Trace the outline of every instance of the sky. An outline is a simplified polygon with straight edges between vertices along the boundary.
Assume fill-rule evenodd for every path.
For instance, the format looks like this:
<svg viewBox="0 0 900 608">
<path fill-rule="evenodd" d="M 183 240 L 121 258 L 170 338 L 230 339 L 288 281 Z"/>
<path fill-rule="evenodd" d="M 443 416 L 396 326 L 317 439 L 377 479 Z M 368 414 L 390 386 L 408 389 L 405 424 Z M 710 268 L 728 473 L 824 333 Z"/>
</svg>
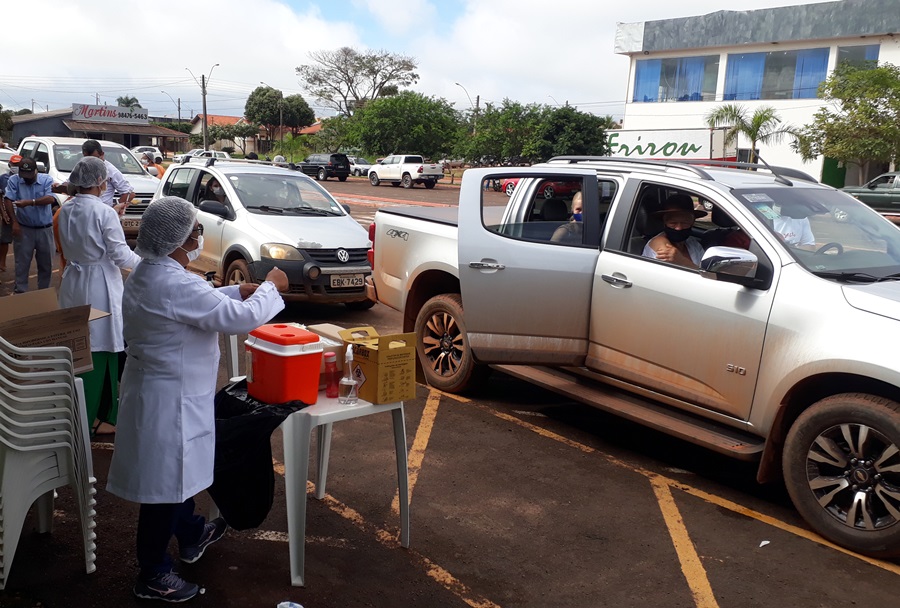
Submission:
<svg viewBox="0 0 900 608">
<path fill-rule="evenodd" d="M 334 114 L 308 95 L 296 74 L 296 66 L 313 63 L 308 53 L 349 46 L 361 51 L 376 50 L 412 57 L 418 64 L 419 81 L 410 90 L 446 100 L 462 111 L 507 99 L 525 104 L 572 105 L 583 111 L 620 118 L 624 110 L 629 58 L 613 52 L 616 24 L 700 15 L 736 7 L 721 0 L 629 0 L 625 2 L 590 0 L 406 0 L 394 2 L 383 0 L 120 0 L 100 4 L 94 0 L 33 0 L 4 3 L 5 50 L 0 73 L 0 104 L 5 109 L 59 110 L 78 103 L 115 105 L 117 96 L 133 95 L 152 116 L 179 117 L 185 120 L 202 112 L 201 79 L 207 77 L 207 113 L 242 116 L 247 96 L 262 82 L 289 95 L 302 94 L 319 117 Z M 738 8 L 744 10 L 820 2 L 825 0 L 744 0 Z"/>
</svg>

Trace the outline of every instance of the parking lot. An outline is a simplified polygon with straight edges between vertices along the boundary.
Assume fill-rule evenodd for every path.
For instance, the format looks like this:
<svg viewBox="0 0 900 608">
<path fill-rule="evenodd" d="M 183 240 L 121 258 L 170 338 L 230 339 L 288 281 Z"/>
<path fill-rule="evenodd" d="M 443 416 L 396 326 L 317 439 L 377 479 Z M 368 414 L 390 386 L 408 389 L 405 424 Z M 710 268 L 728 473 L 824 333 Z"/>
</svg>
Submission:
<svg viewBox="0 0 900 608">
<path fill-rule="evenodd" d="M 384 414 L 334 424 L 326 499 L 320 501 L 308 494 L 306 588 L 290 586 L 281 432 L 273 434 L 276 481 L 274 508 L 259 530 L 230 533 L 199 562 L 182 569 L 186 578 L 203 584 L 206 592 L 191 605 L 223 607 L 268 606 L 290 599 L 308 608 L 340 606 L 594 607 L 599 606 L 731 607 L 894 605 L 898 587 L 899 564 L 864 558 L 835 547 L 809 532 L 780 486 L 757 486 L 752 468 L 626 422 L 495 371 L 481 391 L 465 397 L 444 394 L 419 385 L 416 399 L 405 404 L 410 473 L 411 548 L 399 548 L 396 478 L 390 418 Z M 112 444 L 93 444 L 97 488 L 97 572 L 85 575 L 77 519 L 69 491 L 60 491 L 53 535 L 33 535 L 28 519 L 0 607 L 120 606 L 142 603 L 129 593 L 137 570 L 133 549 L 137 507 L 104 491 Z M 380 305 L 367 312 L 349 312 L 342 307 L 291 305 L 278 320 L 353 326 L 370 323 L 383 333 L 400 331 L 400 315 Z M 350 202 L 359 221 L 382 202 L 360 198 L 350 181 L 330 189 Z M 370 187 L 359 185 L 380 195 L 412 193 L 442 205 L 444 188 L 403 190 Z M 12 274 L 0 276 L 6 288 Z"/>
</svg>

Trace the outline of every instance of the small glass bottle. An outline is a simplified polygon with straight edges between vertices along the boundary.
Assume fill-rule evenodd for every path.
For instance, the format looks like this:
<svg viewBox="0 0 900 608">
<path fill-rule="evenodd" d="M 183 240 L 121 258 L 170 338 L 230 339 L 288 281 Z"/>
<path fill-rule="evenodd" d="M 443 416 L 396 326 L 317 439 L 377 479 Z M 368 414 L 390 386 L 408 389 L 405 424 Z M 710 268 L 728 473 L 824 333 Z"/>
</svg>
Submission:
<svg viewBox="0 0 900 608">
<path fill-rule="evenodd" d="M 324 357 L 325 369 L 324 367 L 325 383 L 325 395 L 329 398 L 337 398 L 339 394 L 339 385 L 341 377 L 336 365 L 336 354 L 333 352 L 325 352 Z"/>
<path fill-rule="evenodd" d="M 357 383 L 352 374 L 352 366 L 353 360 L 352 345 L 347 345 L 344 367 L 344 374 L 339 383 L 339 389 L 338 402 L 343 405 L 354 406 L 358 403 Z"/>
</svg>

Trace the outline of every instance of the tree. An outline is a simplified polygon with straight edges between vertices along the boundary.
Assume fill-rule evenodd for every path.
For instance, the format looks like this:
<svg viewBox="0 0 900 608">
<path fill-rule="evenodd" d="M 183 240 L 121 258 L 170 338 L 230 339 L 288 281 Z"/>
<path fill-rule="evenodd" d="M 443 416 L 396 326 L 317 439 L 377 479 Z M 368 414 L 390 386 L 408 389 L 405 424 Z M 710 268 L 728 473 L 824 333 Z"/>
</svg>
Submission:
<svg viewBox="0 0 900 608">
<path fill-rule="evenodd" d="M 606 131 L 608 123 L 606 118 L 579 111 L 571 106 L 554 107 L 545 106 L 540 124 L 524 147 L 523 156 L 545 160 L 553 156 L 564 155 L 582 155 L 605 156 L 610 152 Z"/>
<path fill-rule="evenodd" d="M 246 155 L 246 144 L 248 139 L 259 135 L 259 125 L 243 121 L 241 121 L 231 127 L 233 137 L 232 138 L 236 145 L 240 148 L 242 153 Z"/>
<path fill-rule="evenodd" d="M 806 161 L 821 155 L 861 166 L 860 177 L 865 181 L 871 163 L 900 163 L 900 68 L 891 64 L 861 66 L 841 63 L 820 87 L 818 96 L 830 102 L 830 107 L 823 107 L 816 112 L 811 123 L 799 130 L 798 139 L 791 145 Z"/>
<path fill-rule="evenodd" d="M 308 138 L 312 150 L 319 151 L 324 151 L 345 150 L 351 147 L 356 143 L 350 132 L 351 122 L 357 119 L 339 115 L 323 120 L 321 129 L 316 133 Z"/>
<path fill-rule="evenodd" d="M 183 133 L 191 133 L 193 126 L 190 122 L 168 122 L 166 123 L 159 123 L 159 126 L 172 130 L 174 130 Z"/>
<path fill-rule="evenodd" d="M 451 149 L 456 136 L 459 123 L 458 114 L 446 100 L 429 97 L 410 91 L 404 91 L 395 96 L 371 100 L 358 115 L 353 117 L 350 134 L 361 148 L 381 155 L 396 152 L 418 153 L 428 157 L 437 157 Z"/>
<path fill-rule="evenodd" d="M 315 114 L 306 101 L 301 95 L 297 94 L 285 97 L 282 101 L 283 105 L 283 125 L 290 128 L 292 135 L 296 136 L 300 130 L 315 123 Z"/>
<path fill-rule="evenodd" d="M 314 63 L 297 67 L 295 72 L 303 80 L 305 89 L 327 107 L 345 116 L 352 116 L 355 111 L 369 102 L 385 95 L 396 96 L 399 88 L 416 83 L 420 77 L 415 72 L 417 64 L 414 58 L 381 51 L 371 51 L 361 52 L 349 47 L 343 47 L 333 51 L 320 51 L 309 53 Z"/>
<path fill-rule="evenodd" d="M 117 97 L 116 102 L 118 106 L 127 107 L 132 107 L 142 108 L 137 98 L 132 96 L 127 96 L 123 96 Z"/>
<path fill-rule="evenodd" d="M 748 108 L 740 104 L 725 104 L 709 112 L 705 117 L 708 126 L 712 128 L 727 127 L 725 138 L 726 145 L 735 143 L 738 136 L 742 135 L 751 141 L 749 162 L 755 162 L 756 147 L 758 143 L 778 143 L 786 136 L 790 135 L 795 136 L 796 130 L 790 126 L 781 126 L 781 119 L 773 106 L 762 106 L 758 108 L 750 116 Z"/>
<path fill-rule="evenodd" d="M 283 101 L 283 95 L 281 91 L 267 86 L 259 86 L 248 97 L 245 107 L 244 115 L 251 122 L 261 125 L 266 131 L 267 139 L 271 141 L 274 133 L 281 123 L 283 109 L 281 105 Z"/>
</svg>

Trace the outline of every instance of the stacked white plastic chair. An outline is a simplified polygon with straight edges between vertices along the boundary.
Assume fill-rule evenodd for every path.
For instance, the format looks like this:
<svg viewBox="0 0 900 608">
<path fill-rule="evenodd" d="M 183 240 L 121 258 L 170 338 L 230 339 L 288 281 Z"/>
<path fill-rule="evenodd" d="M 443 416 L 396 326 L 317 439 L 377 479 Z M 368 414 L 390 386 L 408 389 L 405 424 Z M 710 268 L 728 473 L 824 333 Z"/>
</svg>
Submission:
<svg viewBox="0 0 900 608">
<path fill-rule="evenodd" d="M 35 504 L 38 532 L 52 532 L 55 490 L 66 485 L 73 486 L 82 529 L 86 572 L 95 572 L 95 488 L 82 381 L 74 376 L 71 350 L 61 347 L 19 348 L 0 338 L 0 590 L 5 587 L 27 513 Z"/>
</svg>

